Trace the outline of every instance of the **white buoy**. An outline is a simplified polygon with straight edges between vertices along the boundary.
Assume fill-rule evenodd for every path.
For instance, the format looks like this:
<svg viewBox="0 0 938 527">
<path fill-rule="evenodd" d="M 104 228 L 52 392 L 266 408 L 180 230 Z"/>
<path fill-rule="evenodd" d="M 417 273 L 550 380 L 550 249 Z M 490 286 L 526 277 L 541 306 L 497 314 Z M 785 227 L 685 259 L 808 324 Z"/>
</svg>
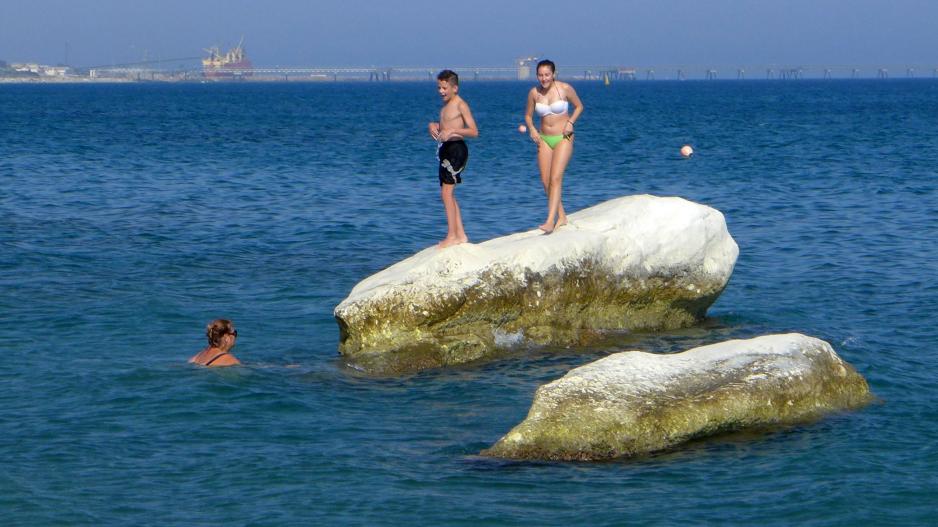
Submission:
<svg viewBox="0 0 938 527">
<path fill-rule="evenodd" d="M 692 156 L 694 152 L 693 148 L 689 145 L 685 145 L 680 148 L 680 153 L 683 157 L 688 158 Z"/>
<path fill-rule="evenodd" d="M 527 128 L 524 124 L 520 124 L 518 128 L 518 132 L 523 134 L 527 132 Z"/>
</svg>

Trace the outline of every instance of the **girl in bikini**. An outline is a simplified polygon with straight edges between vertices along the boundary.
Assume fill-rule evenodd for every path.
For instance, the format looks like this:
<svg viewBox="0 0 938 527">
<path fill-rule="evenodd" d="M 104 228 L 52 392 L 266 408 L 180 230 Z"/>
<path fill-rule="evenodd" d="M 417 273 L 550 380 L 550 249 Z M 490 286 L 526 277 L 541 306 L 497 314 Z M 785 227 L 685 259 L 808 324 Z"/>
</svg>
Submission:
<svg viewBox="0 0 938 527">
<path fill-rule="evenodd" d="M 189 363 L 210 367 L 230 366 L 242 364 L 229 350 L 236 344 L 237 332 L 230 320 L 218 319 L 211 322 L 206 329 L 209 346 L 189 359 Z"/>
<path fill-rule="evenodd" d="M 548 212 L 547 221 L 538 227 L 547 234 L 552 233 L 554 229 L 567 223 L 567 218 L 561 201 L 563 174 L 573 152 L 574 124 L 583 112 L 583 106 L 572 86 L 555 79 L 555 64 L 549 60 L 543 60 L 538 63 L 536 71 L 539 85 L 531 89 L 528 96 L 525 117 L 530 136 L 538 148 L 537 159 L 543 185 L 548 198 Z M 541 118 L 540 130 L 536 129 L 533 123 L 533 115 L 535 111 Z M 571 115 L 570 110 L 571 104 L 575 107 Z"/>
</svg>

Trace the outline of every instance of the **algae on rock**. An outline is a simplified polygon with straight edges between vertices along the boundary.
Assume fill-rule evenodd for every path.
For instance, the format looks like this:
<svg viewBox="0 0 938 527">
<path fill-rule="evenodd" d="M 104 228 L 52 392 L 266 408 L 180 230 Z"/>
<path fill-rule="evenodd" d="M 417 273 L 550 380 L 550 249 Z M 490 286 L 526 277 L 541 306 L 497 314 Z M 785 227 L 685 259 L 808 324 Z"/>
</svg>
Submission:
<svg viewBox="0 0 938 527">
<path fill-rule="evenodd" d="M 564 377 L 538 388 L 528 416 L 482 455 L 518 459 L 567 460 L 600 460 L 631 456 L 668 449 L 691 439 L 723 432 L 807 422 L 831 412 L 859 408 L 873 400 L 865 379 L 838 356 L 827 342 L 800 334 L 786 334 L 730 341 L 672 354 L 659 355 L 633 351 L 614 354 L 568 372 Z"/>
</svg>

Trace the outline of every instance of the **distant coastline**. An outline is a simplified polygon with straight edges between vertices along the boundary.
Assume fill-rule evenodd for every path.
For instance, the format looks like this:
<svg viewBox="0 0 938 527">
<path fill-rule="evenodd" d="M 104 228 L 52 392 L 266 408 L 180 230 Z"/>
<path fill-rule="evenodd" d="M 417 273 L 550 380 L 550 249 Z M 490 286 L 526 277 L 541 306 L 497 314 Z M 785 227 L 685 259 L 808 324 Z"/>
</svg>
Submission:
<svg viewBox="0 0 938 527">
<path fill-rule="evenodd" d="M 87 77 L 67 77 L 63 78 L 57 77 L 6 77 L 0 76 L 0 84 L 83 84 L 128 83 L 139 82 L 131 79 L 103 78 L 98 79 Z"/>
<path fill-rule="evenodd" d="M 7 62 L 0 59 L 0 83 L 103 83 L 152 82 L 172 83 L 249 82 L 272 83 L 295 82 L 403 82 L 435 81 L 436 73 L 445 67 L 454 70 L 463 81 L 535 81 L 533 69 L 539 59 L 535 56 L 518 57 L 509 65 L 465 65 L 407 66 L 260 66 L 252 64 L 240 44 L 224 53 L 217 46 L 207 50 L 211 55 L 201 60 L 201 67 L 189 66 L 198 57 L 191 57 L 89 67 L 78 67 L 61 64 L 52 65 L 33 62 Z M 764 63 L 738 64 L 637 64 L 624 61 L 618 64 L 567 64 L 558 71 L 558 77 L 569 81 L 610 83 L 624 81 L 755 80 L 792 80 L 823 79 L 827 80 L 874 79 L 938 79 L 938 64 L 914 64 L 906 63 L 841 65 Z"/>
<path fill-rule="evenodd" d="M 166 70 L 138 68 L 101 68 L 83 69 L 64 66 L 48 66 L 33 64 L 7 66 L 0 60 L 0 84 L 25 84 L 46 83 L 69 84 L 105 83 L 285 83 L 357 82 L 372 83 L 433 81 L 438 67 L 259 67 L 225 70 L 225 74 L 207 74 L 202 70 Z M 612 83 L 625 82 L 674 81 L 841 80 L 938 79 L 938 67 L 878 67 L 874 66 L 826 68 L 822 66 L 790 67 L 766 66 L 709 68 L 700 66 L 627 67 L 571 65 L 558 72 L 558 77 L 571 81 Z M 464 81 L 497 81 L 534 82 L 527 65 L 517 67 L 459 67 L 453 68 Z"/>
<path fill-rule="evenodd" d="M 0 77 L 0 85 L 29 84 L 194 84 L 316 84 L 324 83 L 391 84 L 410 82 L 429 82 L 426 78 L 418 77 L 399 78 L 379 81 L 353 77 L 324 78 L 310 77 L 261 77 L 226 79 L 216 79 L 195 77 L 185 78 L 162 78 L 146 79 L 107 77 L 98 78 L 88 77 Z M 670 78 L 617 80 L 613 83 L 680 82 L 745 82 L 827 81 L 913 80 L 922 81 L 933 81 L 937 79 L 931 76 L 909 77 L 902 76 L 890 77 L 812 77 L 791 78 L 767 78 L 762 77 L 750 78 L 686 78 L 676 79 Z M 463 82 L 531 82 L 514 79 L 487 77 L 474 79 L 470 78 Z M 562 77 L 569 81 L 601 84 L 602 80 L 580 76 Z"/>
</svg>

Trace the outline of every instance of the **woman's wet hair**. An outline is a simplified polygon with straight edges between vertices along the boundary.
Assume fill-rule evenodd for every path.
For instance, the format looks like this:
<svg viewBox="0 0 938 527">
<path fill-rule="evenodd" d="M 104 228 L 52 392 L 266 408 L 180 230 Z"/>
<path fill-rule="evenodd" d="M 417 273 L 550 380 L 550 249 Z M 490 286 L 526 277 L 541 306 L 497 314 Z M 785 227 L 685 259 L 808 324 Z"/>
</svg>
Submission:
<svg viewBox="0 0 938 527">
<path fill-rule="evenodd" d="M 538 62 L 536 69 L 536 71 L 540 69 L 543 66 L 548 66 L 551 70 L 552 74 L 556 72 L 555 62 L 545 59 Z"/>
<path fill-rule="evenodd" d="M 217 347 L 221 342 L 221 340 L 225 335 L 234 333 L 233 325 L 231 321 L 226 319 L 216 319 L 207 325 L 206 329 L 206 333 L 210 347 Z"/>
</svg>

